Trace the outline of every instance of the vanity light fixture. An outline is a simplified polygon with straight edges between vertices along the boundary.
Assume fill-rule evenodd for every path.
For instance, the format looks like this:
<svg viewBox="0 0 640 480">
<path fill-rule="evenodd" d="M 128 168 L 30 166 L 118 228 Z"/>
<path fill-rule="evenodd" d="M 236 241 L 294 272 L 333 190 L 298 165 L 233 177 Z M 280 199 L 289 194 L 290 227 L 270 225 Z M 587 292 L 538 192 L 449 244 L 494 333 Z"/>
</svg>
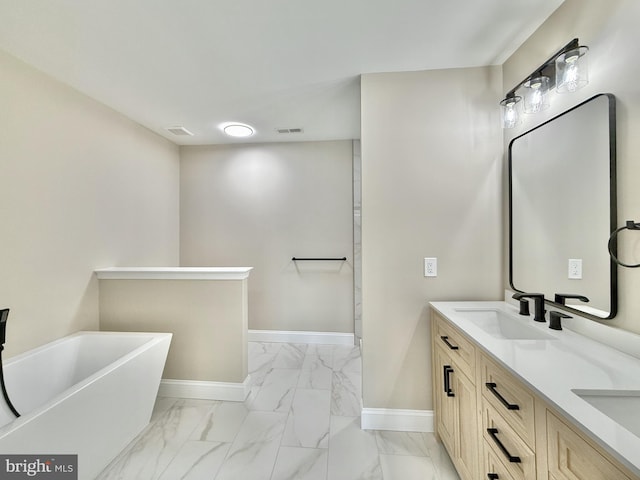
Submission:
<svg viewBox="0 0 640 480">
<path fill-rule="evenodd" d="M 550 106 L 548 98 L 549 86 L 549 77 L 542 75 L 529 79 L 523 84 L 524 92 L 524 112 L 529 114 L 533 113 L 537 113 L 546 109 Z"/>
<path fill-rule="evenodd" d="M 587 57 L 588 47 L 584 46 L 580 46 L 558 56 L 555 61 L 556 75 L 556 88 L 558 93 L 574 92 L 588 83 L 588 70 Z"/>
<path fill-rule="evenodd" d="M 588 47 L 579 45 L 578 38 L 574 38 L 567 44 L 509 91 L 501 102 L 503 128 L 513 128 L 520 123 L 517 110 L 521 99 L 524 113 L 533 114 L 543 111 L 550 106 L 548 96 L 548 92 L 555 87 L 559 93 L 572 92 L 582 87 L 588 83 L 588 76 L 586 55 Z M 516 95 L 516 91 L 522 95 Z"/>
<path fill-rule="evenodd" d="M 520 96 L 513 95 L 506 98 L 500 102 L 502 115 L 503 128 L 513 128 L 521 122 L 521 105 L 522 97 Z"/>
<path fill-rule="evenodd" d="M 228 135 L 234 137 L 240 138 L 244 137 L 248 137 L 254 134 L 254 129 L 248 125 L 244 124 L 236 123 L 230 123 L 223 126 L 223 131 Z"/>
</svg>

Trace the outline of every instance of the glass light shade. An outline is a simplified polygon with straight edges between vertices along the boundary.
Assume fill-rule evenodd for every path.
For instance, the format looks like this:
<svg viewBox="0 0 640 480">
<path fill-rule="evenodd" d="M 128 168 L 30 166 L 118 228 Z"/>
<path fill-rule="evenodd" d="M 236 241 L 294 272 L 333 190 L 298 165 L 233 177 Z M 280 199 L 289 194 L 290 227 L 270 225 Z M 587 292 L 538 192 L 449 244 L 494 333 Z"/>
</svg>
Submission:
<svg viewBox="0 0 640 480">
<path fill-rule="evenodd" d="M 562 93 L 573 92 L 583 87 L 588 84 L 588 68 L 587 55 L 588 47 L 581 46 L 577 48 L 566 52 L 558 56 L 555 63 L 556 69 L 556 89 L 558 93 Z"/>
<path fill-rule="evenodd" d="M 500 102 L 502 115 L 502 122 L 503 128 L 508 129 L 513 128 L 521 123 L 521 103 L 522 97 L 518 96 L 512 96 L 506 98 Z"/>
<path fill-rule="evenodd" d="M 550 106 L 548 98 L 549 84 L 549 77 L 545 76 L 531 78 L 531 79 L 524 83 L 524 103 L 523 108 L 524 112 L 530 114 L 537 113 L 546 109 Z"/>
</svg>

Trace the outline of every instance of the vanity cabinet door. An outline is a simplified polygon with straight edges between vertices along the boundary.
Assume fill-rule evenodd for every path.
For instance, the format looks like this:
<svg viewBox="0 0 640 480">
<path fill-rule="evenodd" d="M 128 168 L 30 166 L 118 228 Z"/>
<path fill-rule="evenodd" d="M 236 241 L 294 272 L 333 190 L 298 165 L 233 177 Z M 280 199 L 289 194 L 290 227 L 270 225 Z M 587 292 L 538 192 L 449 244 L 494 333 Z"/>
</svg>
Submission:
<svg viewBox="0 0 640 480">
<path fill-rule="evenodd" d="M 455 449 L 455 397 L 446 395 L 448 389 L 450 393 L 452 388 L 446 389 L 450 385 L 452 364 L 451 359 L 445 351 L 435 346 L 434 353 L 434 360 L 435 367 L 434 371 L 435 381 L 433 385 L 437 432 L 441 440 L 451 455 L 454 455 Z"/>
<path fill-rule="evenodd" d="M 478 427 L 477 393 L 475 384 L 476 368 L 476 354 L 474 345 L 449 323 L 433 311 L 432 318 L 433 379 L 434 403 L 437 433 L 448 451 L 462 480 L 476 480 L 479 471 L 480 445 Z"/>
<path fill-rule="evenodd" d="M 630 477 L 626 475 L 570 427 L 547 409 L 548 472 L 551 479 L 563 480 L 630 480 Z"/>
<path fill-rule="evenodd" d="M 456 422 L 457 444 L 457 449 L 456 454 L 458 462 L 458 468 L 461 478 L 470 480 L 476 478 L 478 469 L 479 449 L 479 440 L 477 410 L 476 389 L 475 384 L 462 374 L 454 375 L 453 380 L 453 387 L 457 400 Z"/>
<path fill-rule="evenodd" d="M 476 391 L 475 384 L 463 373 L 463 369 L 451 356 L 447 351 L 437 345 L 434 348 L 434 371 L 436 380 L 433 386 L 434 390 L 437 433 L 450 455 L 462 480 L 474 480 L 477 476 L 478 455 L 479 449 L 476 404 Z"/>
</svg>

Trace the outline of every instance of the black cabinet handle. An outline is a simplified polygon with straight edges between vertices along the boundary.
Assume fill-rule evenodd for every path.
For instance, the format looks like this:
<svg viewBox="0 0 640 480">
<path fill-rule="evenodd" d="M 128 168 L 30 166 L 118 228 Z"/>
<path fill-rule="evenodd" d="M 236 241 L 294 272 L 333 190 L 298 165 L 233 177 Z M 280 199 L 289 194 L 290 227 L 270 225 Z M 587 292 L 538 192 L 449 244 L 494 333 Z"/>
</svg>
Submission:
<svg viewBox="0 0 640 480">
<path fill-rule="evenodd" d="M 497 437 L 498 429 L 494 428 L 487 428 L 487 431 L 491 437 L 505 456 L 506 456 L 510 463 L 520 463 L 521 461 L 520 457 L 511 455 L 502 443 Z"/>
<path fill-rule="evenodd" d="M 451 344 L 448 340 L 448 336 L 440 336 L 441 340 L 452 350 L 458 350 L 459 348 L 458 346 L 454 345 Z"/>
<path fill-rule="evenodd" d="M 452 367 L 445 365 L 444 364 L 443 369 L 443 389 L 445 393 L 449 391 L 450 389 L 449 384 L 448 369 Z"/>
<path fill-rule="evenodd" d="M 495 473 L 488 473 L 487 476 L 488 480 L 497 480 L 499 479 L 499 475 Z"/>
<path fill-rule="evenodd" d="M 453 368 L 449 365 L 445 365 L 443 368 L 444 374 L 444 390 L 448 397 L 453 397 L 456 395 L 452 392 L 451 388 L 450 383 L 450 378 L 449 374 L 454 372 Z"/>
<path fill-rule="evenodd" d="M 497 384 L 492 382 L 487 382 L 485 385 L 508 410 L 519 410 L 519 405 L 509 403 L 497 390 Z"/>
</svg>

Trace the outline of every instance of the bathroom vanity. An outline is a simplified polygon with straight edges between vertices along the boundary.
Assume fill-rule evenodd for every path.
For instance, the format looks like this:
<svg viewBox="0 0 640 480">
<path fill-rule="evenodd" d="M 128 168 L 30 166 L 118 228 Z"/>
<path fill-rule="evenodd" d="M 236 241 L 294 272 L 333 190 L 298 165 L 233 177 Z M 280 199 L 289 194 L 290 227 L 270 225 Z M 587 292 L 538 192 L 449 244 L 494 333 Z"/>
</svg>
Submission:
<svg viewBox="0 0 640 480">
<path fill-rule="evenodd" d="M 640 360 L 566 328 L 560 331 L 549 330 L 548 323 L 534 323 L 531 316 L 519 316 L 516 308 L 503 302 L 433 302 L 431 316 L 433 388 L 436 433 L 448 451 L 462 480 L 488 479 L 513 480 L 640 480 Z"/>
</svg>

